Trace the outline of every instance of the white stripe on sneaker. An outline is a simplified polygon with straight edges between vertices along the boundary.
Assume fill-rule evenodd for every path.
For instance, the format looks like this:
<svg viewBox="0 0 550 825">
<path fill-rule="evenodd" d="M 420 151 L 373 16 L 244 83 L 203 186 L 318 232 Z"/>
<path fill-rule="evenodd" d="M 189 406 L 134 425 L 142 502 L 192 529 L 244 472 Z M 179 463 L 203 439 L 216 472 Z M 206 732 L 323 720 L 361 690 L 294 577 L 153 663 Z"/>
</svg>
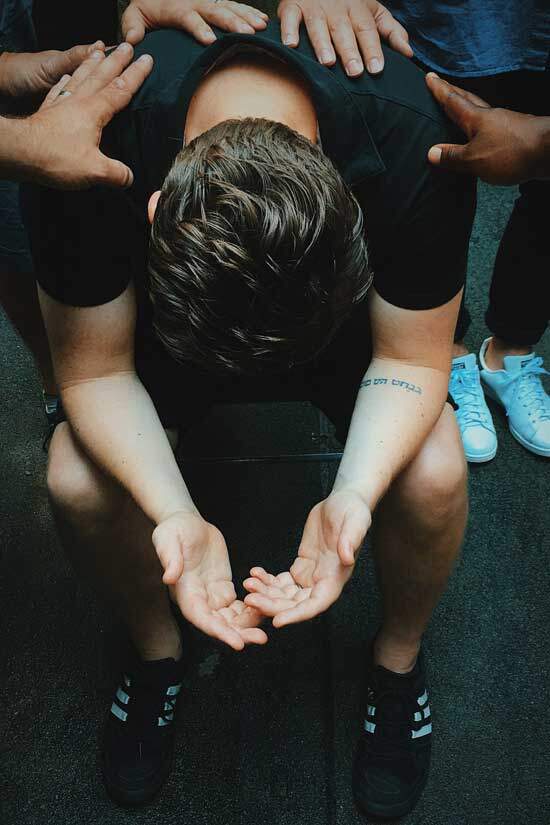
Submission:
<svg viewBox="0 0 550 825">
<path fill-rule="evenodd" d="M 422 707 L 428 700 L 428 694 L 426 690 L 424 692 L 417 700 L 418 705 Z"/>
<path fill-rule="evenodd" d="M 111 713 L 122 721 L 125 722 L 127 719 L 128 714 L 124 711 L 113 701 L 111 708 Z"/>
<path fill-rule="evenodd" d="M 127 705 L 129 701 L 129 695 L 119 687 L 116 693 L 116 697 L 122 704 Z"/>
<path fill-rule="evenodd" d="M 420 730 L 411 730 L 412 735 L 412 739 L 414 739 L 422 737 L 432 733 L 432 724 L 430 723 L 421 728 Z"/>
</svg>

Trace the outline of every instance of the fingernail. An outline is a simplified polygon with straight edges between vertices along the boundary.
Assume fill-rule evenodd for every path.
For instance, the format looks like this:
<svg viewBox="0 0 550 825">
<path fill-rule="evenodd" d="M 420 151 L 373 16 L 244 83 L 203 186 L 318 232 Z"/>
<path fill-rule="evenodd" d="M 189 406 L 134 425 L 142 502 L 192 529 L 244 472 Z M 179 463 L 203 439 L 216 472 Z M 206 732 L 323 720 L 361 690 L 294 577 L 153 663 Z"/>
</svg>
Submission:
<svg viewBox="0 0 550 825">
<path fill-rule="evenodd" d="M 243 23 L 239 25 L 239 32 L 245 34 L 254 34 L 255 32 L 254 28 L 248 24 L 247 23 Z"/>
<path fill-rule="evenodd" d="M 104 56 L 104 52 L 99 50 L 94 50 L 90 56 L 93 59 L 98 59 L 103 57 Z"/>
<path fill-rule="evenodd" d="M 427 77 L 432 77 L 436 78 L 440 79 L 439 78 L 438 74 L 432 71 L 431 71 L 427 73 Z"/>
<path fill-rule="evenodd" d="M 152 63 L 153 61 L 153 57 L 149 54 L 144 54 L 140 56 L 136 62 L 143 62 Z"/>
<path fill-rule="evenodd" d="M 126 42 L 124 42 L 120 44 L 119 43 L 118 50 L 128 53 L 132 51 L 132 45 Z"/>
<path fill-rule="evenodd" d="M 295 37 L 291 36 L 292 35 L 288 35 L 283 39 L 283 44 L 286 46 L 293 47 L 298 45 L 298 42 Z"/>
<path fill-rule="evenodd" d="M 429 151 L 429 157 L 430 161 L 436 164 L 440 162 L 442 156 L 442 152 L 441 148 L 437 147 L 432 147 Z"/>
<path fill-rule="evenodd" d="M 355 76 L 359 74 L 363 71 L 363 66 L 361 62 L 357 59 L 353 59 L 348 63 L 346 67 L 346 71 L 349 76 Z"/>
<path fill-rule="evenodd" d="M 257 25 L 261 25 L 262 26 L 266 24 L 266 19 L 258 16 L 259 17 L 255 17 L 255 21 Z"/>
<path fill-rule="evenodd" d="M 370 73 L 375 74 L 381 72 L 383 68 L 383 62 L 378 58 L 372 58 L 368 63 L 368 69 Z"/>
<path fill-rule="evenodd" d="M 320 57 L 321 63 L 325 65 L 330 64 L 335 62 L 335 54 L 330 50 L 326 49 L 321 52 Z"/>
<path fill-rule="evenodd" d="M 202 33 L 202 37 L 205 42 L 212 43 L 217 39 L 214 33 L 214 32 L 209 29 L 205 29 Z"/>
</svg>

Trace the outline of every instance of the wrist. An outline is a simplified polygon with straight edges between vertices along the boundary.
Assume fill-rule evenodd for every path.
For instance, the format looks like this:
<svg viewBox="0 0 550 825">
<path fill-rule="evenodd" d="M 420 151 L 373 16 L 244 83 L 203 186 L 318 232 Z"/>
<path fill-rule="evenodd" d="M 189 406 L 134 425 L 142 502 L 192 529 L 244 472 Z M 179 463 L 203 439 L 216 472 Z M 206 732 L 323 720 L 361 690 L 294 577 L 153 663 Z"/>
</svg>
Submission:
<svg viewBox="0 0 550 825">
<path fill-rule="evenodd" d="M 30 118 L 14 118 L 0 117 L 0 173 L 10 179 L 20 181 L 30 180 L 33 176 L 33 170 L 36 166 L 33 149 L 35 142 L 34 130 Z"/>
<path fill-rule="evenodd" d="M 369 474 L 369 478 L 355 478 L 347 477 L 339 471 L 337 475 L 333 486 L 332 493 L 350 492 L 360 496 L 366 505 L 372 513 L 389 488 L 390 484 L 390 479 L 384 474 Z"/>
<path fill-rule="evenodd" d="M 157 513 L 157 517 L 153 520 L 156 526 L 174 517 L 190 517 L 203 518 L 193 502 L 190 502 L 164 508 Z"/>
</svg>

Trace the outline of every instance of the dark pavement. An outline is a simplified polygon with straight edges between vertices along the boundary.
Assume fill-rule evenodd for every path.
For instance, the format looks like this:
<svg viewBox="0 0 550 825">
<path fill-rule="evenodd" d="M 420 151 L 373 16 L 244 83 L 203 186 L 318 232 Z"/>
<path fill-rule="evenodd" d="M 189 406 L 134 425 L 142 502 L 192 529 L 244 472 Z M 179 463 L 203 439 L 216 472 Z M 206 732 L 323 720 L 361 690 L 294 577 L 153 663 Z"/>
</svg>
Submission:
<svg viewBox="0 0 550 825">
<path fill-rule="evenodd" d="M 268 648 L 234 654 L 196 636 L 188 645 L 189 669 L 178 723 L 179 737 L 173 774 L 157 804 L 132 814 L 115 808 L 105 797 L 96 766 L 97 732 L 117 680 L 122 631 L 72 574 L 57 541 L 44 490 L 45 457 L 41 448 L 43 424 L 38 385 L 29 359 L 3 319 L 0 324 L 0 553 L 0 599 L 3 699 L 1 717 L 1 825 L 61 825 L 139 823 L 155 825 L 261 825 L 350 825 L 361 822 L 350 799 L 350 758 L 359 724 L 359 685 L 366 642 L 378 625 L 379 602 L 367 546 L 350 586 L 330 613 L 311 623 L 271 634 Z M 430 676 L 435 736 L 432 773 L 425 794 L 406 825 L 543 825 L 550 823 L 549 686 L 550 606 L 549 463 L 524 451 L 509 435 L 502 414 L 495 412 L 500 449 L 493 463 L 471 469 L 471 516 L 463 555 L 429 629 L 425 644 Z M 223 529 L 232 552 L 235 577 L 240 580 L 254 562 L 282 570 L 291 558 L 310 507 L 328 492 L 335 464 L 282 464 L 190 468 L 190 486 L 206 515 Z M 219 408 L 192 439 L 201 454 L 266 454 L 332 448 L 319 414 L 307 405 L 283 404 L 242 408 Z M 482 321 L 492 258 L 514 194 L 510 190 L 484 188 L 472 243 L 470 301 L 474 322 L 468 341 L 477 349 L 486 333 Z M 550 365 L 549 335 L 539 349 Z"/>
</svg>

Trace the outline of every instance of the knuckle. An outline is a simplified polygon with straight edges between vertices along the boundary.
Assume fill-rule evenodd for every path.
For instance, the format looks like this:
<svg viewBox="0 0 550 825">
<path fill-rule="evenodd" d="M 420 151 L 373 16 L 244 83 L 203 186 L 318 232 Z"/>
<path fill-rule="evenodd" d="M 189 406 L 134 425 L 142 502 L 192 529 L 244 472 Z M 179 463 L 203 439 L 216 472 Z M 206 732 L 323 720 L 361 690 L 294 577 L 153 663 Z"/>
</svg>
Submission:
<svg viewBox="0 0 550 825">
<path fill-rule="evenodd" d="M 128 84 L 126 80 L 123 76 L 119 76 L 111 81 L 108 88 L 112 89 L 117 92 L 127 91 L 128 87 Z"/>
</svg>

